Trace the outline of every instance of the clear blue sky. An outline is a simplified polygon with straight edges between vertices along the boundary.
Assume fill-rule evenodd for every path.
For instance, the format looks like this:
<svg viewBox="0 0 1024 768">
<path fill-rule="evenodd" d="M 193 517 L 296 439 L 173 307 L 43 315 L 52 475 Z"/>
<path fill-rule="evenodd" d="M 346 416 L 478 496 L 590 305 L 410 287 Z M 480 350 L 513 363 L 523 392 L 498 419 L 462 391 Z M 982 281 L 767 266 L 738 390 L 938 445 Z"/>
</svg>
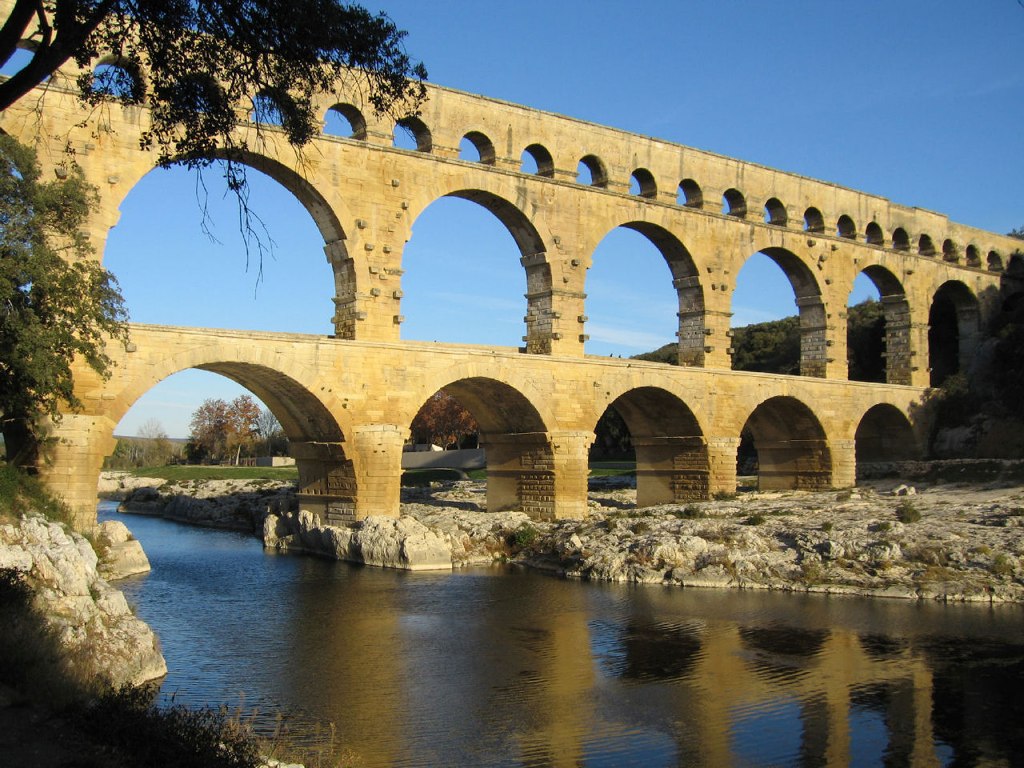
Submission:
<svg viewBox="0 0 1024 768">
<path fill-rule="evenodd" d="M 1024 11 L 1015 0 L 866 0 L 846 4 L 829 0 L 621 2 L 580 1 L 460 2 L 398 0 L 366 6 L 387 11 L 409 33 L 407 48 L 427 64 L 431 81 L 815 177 L 947 214 L 954 220 L 1003 233 L 1024 223 Z M 214 209 L 217 245 L 200 232 L 193 177 L 181 172 L 154 171 L 129 195 L 105 252 L 105 263 L 120 278 L 134 321 L 329 334 L 332 282 L 317 232 L 307 213 L 284 190 L 253 175 L 253 201 L 276 242 L 275 259 L 265 261 L 263 283 L 246 267 L 231 199 Z M 418 219 L 405 253 L 403 338 L 518 346 L 522 333 L 525 281 L 512 240 L 491 215 L 467 201 L 440 200 Z M 631 355 L 672 341 L 677 307 L 663 260 L 641 235 L 617 229 L 600 245 L 588 281 L 588 353 Z M 169 378 L 139 401 L 117 431 L 132 435 L 146 420 L 156 417 L 171 436 L 184 437 L 192 411 L 206 397 L 232 398 L 241 390 L 213 374 L 193 372 Z M 734 308 L 736 325 L 793 314 L 792 291 L 776 267 L 754 261 L 741 272 Z M 217 173 L 209 172 L 213 201 L 221 202 Z M 463 285 L 488 286 L 465 295 Z M 861 284 L 854 299 L 872 294 Z"/>
</svg>

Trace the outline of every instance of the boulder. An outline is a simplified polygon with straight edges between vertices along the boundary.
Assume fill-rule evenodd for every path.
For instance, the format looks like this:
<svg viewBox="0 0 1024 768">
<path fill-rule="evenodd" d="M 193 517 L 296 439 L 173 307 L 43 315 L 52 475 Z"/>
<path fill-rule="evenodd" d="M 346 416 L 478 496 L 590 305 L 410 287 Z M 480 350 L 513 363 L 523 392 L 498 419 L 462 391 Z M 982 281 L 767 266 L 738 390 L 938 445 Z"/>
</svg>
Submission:
<svg viewBox="0 0 1024 768">
<path fill-rule="evenodd" d="M 449 547 L 441 537 L 413 518 L 407 516 L 396 519 L 388 517 L 372 516 L 365 519 L 351 540 L 365 564 L 408 570 L 429 570 L 452 569 L 452 553 Z"/>
</svg>

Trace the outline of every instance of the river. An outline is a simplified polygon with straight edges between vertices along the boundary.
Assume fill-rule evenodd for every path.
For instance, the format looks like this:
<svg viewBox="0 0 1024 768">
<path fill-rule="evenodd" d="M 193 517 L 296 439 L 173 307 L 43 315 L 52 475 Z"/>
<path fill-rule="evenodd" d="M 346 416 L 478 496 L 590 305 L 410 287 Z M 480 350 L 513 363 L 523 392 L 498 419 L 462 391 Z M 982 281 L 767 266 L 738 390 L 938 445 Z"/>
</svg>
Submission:
<svg viewBox="0 0 1024 768">
<path fill-rule="evenodd" d="M 688 766 L 935 765 L 1022 764 L 1024 752 L 1024 607 L 924 604 L 864 598 L 582 583 L 513 568 L 471 569 L 449 573 L 406 573 L 311 558 L 264 553 L 258 540 L 240 534 L 189 527 L 156 518 L 116 515 L 116 502 L 102 502 L 99 519 L 118 517 L 141 539 L 153 572 L 118 584 L 159 636 L 170 671 L 161 693 L 176 702 L 240 708 L 269 730 L 282 712 L 291 730 L 313 740 L 331 727 L 358 766 Z"/>
</svg>

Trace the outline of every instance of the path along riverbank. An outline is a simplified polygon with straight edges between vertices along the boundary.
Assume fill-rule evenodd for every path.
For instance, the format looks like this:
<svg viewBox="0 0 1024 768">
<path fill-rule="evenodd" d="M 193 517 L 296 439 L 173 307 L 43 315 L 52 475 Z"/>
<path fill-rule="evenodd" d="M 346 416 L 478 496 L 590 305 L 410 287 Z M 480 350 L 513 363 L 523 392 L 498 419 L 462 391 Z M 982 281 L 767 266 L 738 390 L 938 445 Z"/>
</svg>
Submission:
<svg viewBox="0 0 1024 768">
<path fill-rule="evenodd" d="M 1024 602 L 1024 482 L 996 477 L 973 483 L 872 481 L 852 490 L 811 492 L 795 491 L 742 493 L 733 498 L 635 509 L 635 489 L 619 480 L 592 480 L 587 518 L 549 523 L 532 521 L 521 512 L 487 512 L 485 484 L 461 480 L 403 489 L 401 519 L 369 518 L 353 530 L 318 525 L 312 516 L 295 513 L 294 487 L 283 482 L 217 480 L 151 486 L 145 479 L 105 473 L 100 492 L 124 498 L 123 511 L 159 515 L 189 523 L 253 531 L 269 549 L 304 552 L 377 565 L 414 569 L 458 567 L 510 561 L 576 578 L 698 587 L 787 590 L 914 599 L 983 602 Z"/>
</svg>

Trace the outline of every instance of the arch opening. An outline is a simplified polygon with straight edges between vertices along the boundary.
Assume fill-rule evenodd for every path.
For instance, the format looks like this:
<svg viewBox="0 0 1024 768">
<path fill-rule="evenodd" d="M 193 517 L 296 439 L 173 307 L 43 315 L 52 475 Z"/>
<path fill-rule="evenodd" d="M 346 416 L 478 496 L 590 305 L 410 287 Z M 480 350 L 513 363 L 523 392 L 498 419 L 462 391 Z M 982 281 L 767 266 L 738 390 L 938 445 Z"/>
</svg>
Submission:
<svg viewBox="0 0 1024 768">
<path fill-rule="evenodd" d="M 695 499 L 707 499 L 709 494 L 710 470 L 706 440 L 692 411 L 682 400 L 667 391 L 654 387 L 640 387 L 620 395 L 607 408 L 595 427 L 595 439 L 590 455 L 592 462 L 610 459 L 628 460 L 631 456 L 636 464 L 636 506 L 640 508 Z"/>
<path fill-rule="evenodd" d="M 730 188 L 723 192 L 721 213 L 738 218 L 745 218 L 747 214 L 747 206 L 745 197 L 740 191 L 734 188 Z"/>
<path fill-rule="evenodd" d="M 592 354 L 627 356 L 654 352 L 648 359 L 685 365 L 703 365 L 705 352 L 704 317 L 704 296 L 696 266 L 686 247 L 667 230 L 646 222 L 628 222 L 613 230 L 600 242 L 593 254 L 592 265 L 586 277 L 587 315 L 585 349 Z M 668 266 L 668 275 L 659 263 Z"/>
<path fill-rule="evenodd" d="M 899 251 L 910 251 L 910 239 L 906 230 L 900 227 L 898 227 L 893 231 L 892 242 L 893 249 Z"/>
<path fill-rule="evenodd" d="M 401 338 L 459 343 L 517 346 L 523 334 L 523 300 L 526 295 L 526 331 L 528 352 L 550 353 L 550 317 L 551 289 L 550 270 L 544 255 L 544 244 L 531 223 L 512 203 L 482 190 L 458 190 L 434 201 L 417 216 L 402 255 L 402 289 L 395 294 L 381 295 L 377 300 L 394 300 L 396 321 L 401 323 Z"/>
<path fill-rule="evenodd" d="M 427 126 L 420 118 L 413 116 L 408 116 L 397 121 L 393 133 L 393 144 L 394 148 L 430 153 L 433 148 L 431 132 Z"/>
<path fill-rule="evenodd" d="M 779 199 L 772 197 L 765 204 L 764 218 L 765 222 L 772 225 L 784 227 L 788 222 L 788 218 L 785 206 Z"/>
<path fill-rule="evenodd" d="M 847 312 L 847 344 L 848 376 L 850 380 L 910 385 L 912 380 L 911 316 L 909 305 L 901 281 L 887 269 L 878 265 L 869 265 L 858 275 L 850 295 Z"/>
<path fill-rule="evenodd" d="M 469 131 L 460 142 L 460 151 L 459 158 L 467 161 L 476 162 L 487 165 L 494 165 L 496 161 L 496 155 L 494 146 L 490 139 L 482 133 L 477 131 Z"/>
<path fill-rule="evenodd" d="M 960 258 L 959 246 L 952 239 L 946 239 L 943 243 L 942 252 L 943 250 L 943 259 L 948 262 L 955 263 L 959 262 Z"/>
<path fill-rule="evenodd" d="M 732 344 L 730 349 L 733 370 L 757 371 L 791 375 L 824 376 L 827 362 L 824 307 L 816 280 L 807 265 L 790 251 L 780 248 L 766 248 L 747 260 L 737 276 L 732 299 Z M 793 300 L 798 314 L 793 316 Z"/>
<path fill-rule="evenodd" d="M 836 232 L 838 237 L 849 239 L 855 239 L 857 234 L 856 225 L 852 218 L 848 215 L 842 214 L 837 221 Z"/>
<path fill-rule="evenodd" d="M 548 178 L 554 178 L 555 169 L 552 155 L 543 145 L 534 143 L 526 147 L 521 156 L 521 172 Z"/>
<path fill-rule="evenodd" d="M 137 66 L 132 62 L 117 57 L 108 57 L 96 66 L 89 77 L 88 89 L 94 93 L 112 97 L 124 101 L 136 102 L 141 100 L 143 84 L 141 74 Z"/>
<path fill-rule="evenodd" d="M 677 204 L 687 207 L 698 209 L 702 209 L 704 204 L 703 193 L 698 183 L 692 179 L 687 178 L 682 180 L 679 185 L 677 195 Z"/>
<path fill-rule="evenodd" d="M 576 180 L 578 184 L 600 188 L 606 188 L 608 185 L 608 177 L 605 165 L 597 156 L 591 154 L 581 158 L 578 164 Z"/>
<path fill-rule="evenodd" d="M 865 229 L 865 242 L 871 245 L 884 246 L 884 234 L 880 225 L 877 222 L 873 221 L 868 223 Z"/>
<path fill-rule="evenodd" d="M 325 112 L 323 131 L 324 135 L 361 140 L 367 140 L 367 124 L 361 111 L 353 105 L 348 103 L 336 103 Z"/>
<path fill-rule="evenodd" d="M 644 168 L 637 168 L 631 176 L 630 185 L 630 194 L 645 198 L 657 198 L 657 188 L 655 179 L 652 173 L 648 170 Z"/>
<path fill-rule="evenodd" d="M 886 462 L 895 462 L 919 459 L 921 454 L 917 439 L 912 426 L 904 413 L 894 406 L 884 403 L 873 406 L 865 413 L 858 425 L 855 436 L 855 453 L 858 477 L 871 469 L 867 465 Z"/>
<path fill-rule="evenodd" d="M 791 489 L 818 490 L 830 487 L 832 483 L 832 458 L 824 431 L 814 413 L 801 401 L 789 396 L 777 396 L 764 401 L 753 410 L 740 433 L 747 436 L 753 457 L 746 466 L 737 465 L 737 473 L 755 470 L 758 490 L 787 490 Z M 738 462 L 742 457 L 742 452 L 738 452 Z"/>
<path fill-rule="evenodd" d="M 936 249 L 930 236 L 926 234 L 922 234 L 919 238 L 918 243 L 918 251 L 919 255 L 930 257 L 934 257 L 936 254 Z"/>
<path fill-rule="evenodd" d="M 942 385 L 949 377 L 966 370 L 977 346 L 980 329 L 980 313 L 977 299 L 966 285 L 958 281 L 947 281 L 937 290 L 933 298 L 929 313 L 929 329 L 928 333 L 929 353 L 930 386 L 937 387 Z"/>
<path fill-rule="evenodd" d="M 340 332 L 336 317 L 333 327 L 325 323 L 335 311 L 335 299 L 354 287 L 344 271 L 344 235 L 336 214 L 318 192 L 291 170 L 270 159 L 249 155 L 234 158 L 247 165 L 253 232 L 239 231 L 239 201 L 232 195 L 215 194 L 222 183 L 207 169 L 195 171 L 179 165 L 146 173 L 121 202 L 119 223 L 108 234 L 104 252 L 104 265 L 117 275 L 133 321 L 158 324 L 305 333 Z M 325 251 L 341 256 L 333 272 L 322 256 Z"/>
<path fill-rule="evenodd" d="M 965 250 L 965 260 L 967 265 L 976 268 L 981 268 L 981 257 L 978 248 L 973 244 L 969 244 Z"/>
<path fill-rule="evenodd" d="M 824 218 L 820 210 L 815 207 L 808 207 L 804 214 L 804 227 L 805 231 L 815 233 L 824 233 Z"/>
<path fill-rule="evenodd" d="M 1004 266 L 1002 256 L 996 251 L 990 251 L 987 257 L 987 267 L 990 271 L 997 272 L 1003 272 Z"/>
</svg>

